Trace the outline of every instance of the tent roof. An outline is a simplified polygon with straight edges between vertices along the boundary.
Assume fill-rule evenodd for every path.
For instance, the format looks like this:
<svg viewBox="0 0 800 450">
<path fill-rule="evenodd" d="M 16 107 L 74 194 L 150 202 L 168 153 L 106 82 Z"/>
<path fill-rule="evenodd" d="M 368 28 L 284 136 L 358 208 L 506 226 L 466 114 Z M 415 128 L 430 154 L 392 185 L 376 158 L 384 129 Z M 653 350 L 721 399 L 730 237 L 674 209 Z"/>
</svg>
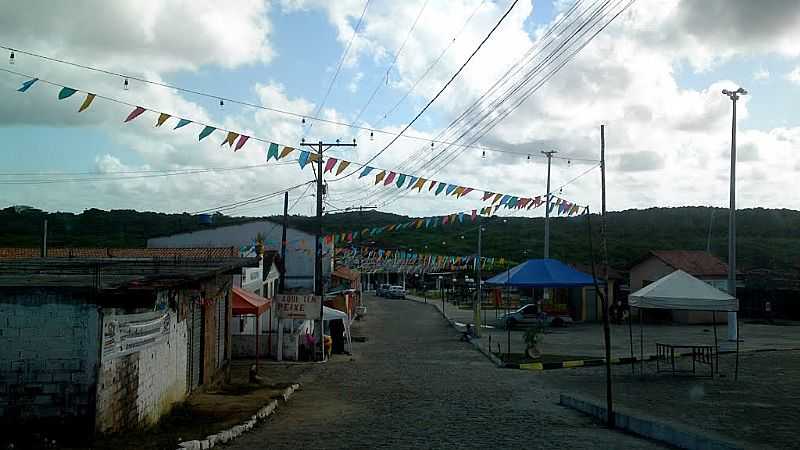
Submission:
<svg viewBox="0 0 800 450">
<path fill-rule="evenodd" d="M 347 314 L 343 312 L 336 309 L 325 306 L 323 308 L 323 320 L 325 321 L 336 320 L 341 319 L 346 321 L 348 318 Z"/>
<path fill-rule="evenodd" d="M 676 270 L 670 274 L 648 285 L 634 293 L 629 295 L 629 302 L 630 306 L 641 308 L 648 308 L 686 310 L 724 311 L 738 311 L 738 301 L 732 296 L 681 270 Z"/>
<path fill-rule="evenodd" d="M 499 274 L 485 281 L 489 284 L 523 287 L 537 287 L 546 288 L 590 286 L 594 284 L 593 278 L 589 275 L 579 271 L 555 259 L 532 259 Z"/>
<path fill-rule="evenodd" d="M 271 304 L 271 300 L 267 299 L 256 294 L 234 286 L 232 289 L 233 294 L 232 297 L 233 301 L 232 306 L 232 315 L 260 315 L 269 308 Z"/>
</svg>

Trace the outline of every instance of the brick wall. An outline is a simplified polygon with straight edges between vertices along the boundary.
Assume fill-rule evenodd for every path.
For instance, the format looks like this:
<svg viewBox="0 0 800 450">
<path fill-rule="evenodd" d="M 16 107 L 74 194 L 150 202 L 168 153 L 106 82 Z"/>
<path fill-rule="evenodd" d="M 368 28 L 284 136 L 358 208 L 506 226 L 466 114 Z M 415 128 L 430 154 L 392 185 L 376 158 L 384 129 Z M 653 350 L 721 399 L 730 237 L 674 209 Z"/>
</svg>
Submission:
<svg viewBox="0 0 800 450">
<path fill-rule="evenodd" d="M 185 318 L 179 321 L 177 311 L 168 310 L 161 314 L 169 328 L 160 339 L 153 343 L 143 346 L 133 353 L 122 355 L 104 355 L 102 362 L 97 397 L 97 413 L 96 430 L 105 433 L 152 425 L 176 403 L 184 399 L 187 393 L 187 376 L 188 322 Z M 116 315 L 109 314 L 104 316 L 105 322 L 115 319 Z"/>
<path fill-rule="evenodd" d="M 94 403 L 94 386 L 96 377 L 99 346 L 98 311 L 96 306 L 86 302 L 84 294 L 77 291 L 38 289 L 7 289 L 0 291 L 0 417 L 3 422 L 22 423 L 31 419 L 56 419 L 60 422 L 85 422 L 89 425 Z"/>
</svg>

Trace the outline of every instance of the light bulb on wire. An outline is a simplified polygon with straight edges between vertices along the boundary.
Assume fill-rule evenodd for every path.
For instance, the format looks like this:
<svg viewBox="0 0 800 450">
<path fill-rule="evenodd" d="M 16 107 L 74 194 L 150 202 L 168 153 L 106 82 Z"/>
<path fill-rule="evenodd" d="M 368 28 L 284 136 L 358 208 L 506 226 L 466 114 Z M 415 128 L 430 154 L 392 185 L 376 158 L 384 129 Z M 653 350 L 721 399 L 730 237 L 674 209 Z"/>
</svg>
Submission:
<svg viewBox="0 0 800 450">
<path fill-rule="evenodd" d="M 15 54 L 13 50 L 10 53 L 9 59 L 9 63 L 10 65 L 14 65 L 15 63 Z"/>
<path fill-rule="evenodd" d="M 125 78 L 123 84 L 123 90 L 127 91 L 129 87 L 129 82 L 127 78 Z"/>
</svg>

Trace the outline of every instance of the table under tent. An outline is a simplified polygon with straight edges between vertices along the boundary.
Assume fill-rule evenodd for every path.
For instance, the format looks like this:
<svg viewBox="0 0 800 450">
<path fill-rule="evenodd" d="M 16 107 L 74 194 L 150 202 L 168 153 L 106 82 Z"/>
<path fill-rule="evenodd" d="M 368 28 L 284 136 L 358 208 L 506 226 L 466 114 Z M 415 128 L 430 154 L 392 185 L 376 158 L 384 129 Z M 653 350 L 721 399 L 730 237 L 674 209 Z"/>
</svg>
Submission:
<svg viewBox="0 0 800 450">
<path fill-rule="evenodd" d="M 713 332 L 714 340 L 713 346 L 701 343 L 656 343 L 656 352 L 657 371 L 661 371 L 660 364 L 662 360 L 667 360 L 669 366 L 667 370 L 673 373 L 684 372 L 675 369 L 675 358 L 682 355 L 675 350 L 689 349 L 692 360 L 692 374 L 696 374 L 696 363 L 710 365 L 712 379 L 715 373 L 719 374 L 719 351 L 717 335 L 716 312 L 726 313 L 738 311 L 738 302 L 736 298 L 681 270 L 677 270 L 629 295 L 628 300 L 630 308 L 639 308 L 640 348 L 640 373 L 643 373 L 644 353 L 644 341 L 641 309 L 660 309 L 694 311 L 707 311 L 712 313 Z M 631 338 L 631 353 L 632 369 L 635 362 L 632 333 L 632 319 L 629 313 L 629 327 Z M 737 338 L 736 351 L 735 378 L 738 378 L 739 342 Z"/>
</svg>

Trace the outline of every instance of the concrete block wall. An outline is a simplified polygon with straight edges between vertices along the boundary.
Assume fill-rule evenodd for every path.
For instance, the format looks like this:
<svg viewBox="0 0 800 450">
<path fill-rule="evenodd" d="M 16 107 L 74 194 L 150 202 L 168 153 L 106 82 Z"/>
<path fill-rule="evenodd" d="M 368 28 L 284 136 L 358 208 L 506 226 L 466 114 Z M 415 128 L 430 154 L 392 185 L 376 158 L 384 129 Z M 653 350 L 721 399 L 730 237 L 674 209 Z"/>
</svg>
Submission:
<svg viewBox="0 0 800 450">
<path fill-rule="evenodd" d="M 102 361 L 100 380 L 98 385 L 96 431 L 103 433 L 113 432 L 142 427 L 153 424 L 163 415 L 167 413 L 175 403 L 182 401 L 187 394 L 187 357 L 188 341 L 187 320 L 177 321 L 178 316 L 174 311 L 170 311 L 170 329 L 165 339 L 142 348 L 137 352 L 119 357 L 109 357 Z"/>
<path fill-rule="evenodd" d="M 93 409 L 99 347 L 97 307 L 85 301 L 85 294 L 78 291 L 31 289 L 4 289 L 0 294 L 0 420 L 21 423 L 30 419 L 56 419 L 60 421 L 87 420 Z"/>
</svg>

